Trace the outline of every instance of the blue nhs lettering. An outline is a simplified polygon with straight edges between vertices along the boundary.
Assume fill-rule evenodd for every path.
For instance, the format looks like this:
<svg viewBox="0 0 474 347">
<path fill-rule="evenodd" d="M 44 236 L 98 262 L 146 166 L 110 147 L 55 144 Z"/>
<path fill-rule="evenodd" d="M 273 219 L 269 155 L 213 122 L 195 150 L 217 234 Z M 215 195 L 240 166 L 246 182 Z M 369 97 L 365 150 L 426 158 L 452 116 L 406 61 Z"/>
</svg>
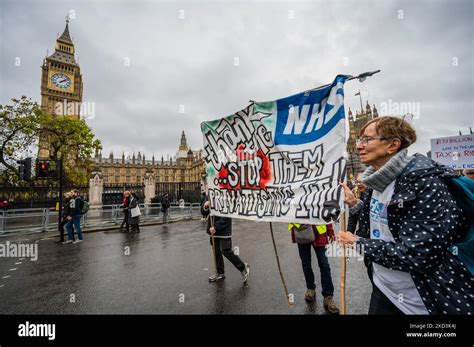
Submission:
<svg viewBox="0 0 474 347">
<path fill-rule="evenodd" d="M 277 100 L 277 122 L 275 132 L 275 144 L 302 144 L 312 142 L 321 138 L 331 131 L 339 121 L 345 118 L 343 102 L 344 96 L 343 89 L 343 85 L 347 76 L 338 76 L 331 85 L 311 91 L 309 95 L 302 93 L 298 94 L 282 99 Z"/>
</svg>

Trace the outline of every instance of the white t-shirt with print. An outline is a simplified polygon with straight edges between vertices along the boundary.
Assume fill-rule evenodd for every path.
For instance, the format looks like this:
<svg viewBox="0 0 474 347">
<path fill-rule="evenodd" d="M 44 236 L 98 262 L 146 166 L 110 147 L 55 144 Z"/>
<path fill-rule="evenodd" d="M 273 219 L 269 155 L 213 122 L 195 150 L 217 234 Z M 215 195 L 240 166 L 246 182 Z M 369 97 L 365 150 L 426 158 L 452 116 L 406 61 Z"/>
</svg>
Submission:
<svg viewBox="0 0 474 347">
<path fill-rule="evenodd" d="M 373 279 L 374 283 L 396 307 L 406 314 L 429 314 L 425 306 L 410 274 L 406 272 L 390 269 L 378 264 L 373 263 Z M 388 221 L 387 207 L 391 200 L 394 190 L 395 180 L 382 192 L 373 191 L 370 206 L 370 235 L 371 239 L 378 239 L 390 242 L 395 241 L 389 228 Z"/>
</svg>

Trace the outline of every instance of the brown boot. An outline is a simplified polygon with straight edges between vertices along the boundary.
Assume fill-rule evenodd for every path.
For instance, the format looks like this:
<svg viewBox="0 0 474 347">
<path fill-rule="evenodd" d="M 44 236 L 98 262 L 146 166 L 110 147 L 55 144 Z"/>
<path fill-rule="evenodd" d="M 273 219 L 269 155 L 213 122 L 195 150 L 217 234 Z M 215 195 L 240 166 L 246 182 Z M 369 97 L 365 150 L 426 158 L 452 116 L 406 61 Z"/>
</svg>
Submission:
<svg viewBox="0 0 474 347">
<path fill-rule="evenodd" d="M 339 314 L 339 310 L 335 302 L 334 301 L 332 296 L 328 296 L 324 297 L 324 308 L 330 312 L 332 314 Z"/>
<path fill-rule="evenodd" d="M 309 302 L 313 302 L 315 301 L 315 297 L 316 295 L 315 290 L 309 289 L 308 288 L 305 294 L 304 299 Z"/>
</svg>

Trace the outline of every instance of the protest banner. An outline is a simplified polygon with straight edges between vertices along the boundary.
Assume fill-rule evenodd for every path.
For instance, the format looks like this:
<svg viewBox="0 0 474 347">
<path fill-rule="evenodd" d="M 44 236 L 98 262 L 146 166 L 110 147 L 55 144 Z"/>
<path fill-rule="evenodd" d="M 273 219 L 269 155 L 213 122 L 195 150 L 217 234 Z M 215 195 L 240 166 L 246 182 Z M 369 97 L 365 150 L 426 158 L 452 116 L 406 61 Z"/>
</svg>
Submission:
<svg viewBox="0 0 474 347">
<path fill-rule="evenodd" d="M 349 76 L 338 75 L 331 84 L 274 101 L 253 103 L 244 109 L 230 116 L 201 124 L 204 141 L 204 155 L 212 214 L 219 216 L 255 220 L 315 224 L 325 224 L 337 219 L 343 206 L 343 197 L 339 183 L 345 179 L 346 124 L 345 120 L 343 84 Z"/>
</svg>

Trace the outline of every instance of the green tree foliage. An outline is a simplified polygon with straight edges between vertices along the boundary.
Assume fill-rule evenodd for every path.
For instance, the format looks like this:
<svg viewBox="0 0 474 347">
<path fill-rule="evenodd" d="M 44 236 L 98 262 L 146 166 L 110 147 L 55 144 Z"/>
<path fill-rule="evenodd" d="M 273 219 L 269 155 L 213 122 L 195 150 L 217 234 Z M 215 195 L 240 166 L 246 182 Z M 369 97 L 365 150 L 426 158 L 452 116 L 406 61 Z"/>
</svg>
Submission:
<svg viewBox="0 0 474 347">
<path fill-rule="evenodd" d="M 36 147 L 42 123 L 47 119 L 37 104 L 25 96 L 23 96 L 19 99 L 11 99 L 12 103 L 9 105 L 0 105 L 0 173 L 2 180 L 12 184 L 18 182 L 16 161 L 32 153 Z"/>
<path fill-rule="evenodd" d="M 85 121 L 66 116 L 56 116 L 46 115 L 37 104 L 25 96 L 18 99 L 11 99 L 12 103 L 8 105 L 0 105 L 0 167 L 2 180 L 12 184 L 18 181 L 15 161 L 26 156 L 35 156 L 40 137 L 48 140 L 50 152 L 50 159 L 57 160 L 64 154 L 64 162 L 66 183 L 82 185 L 87 184 L 92 165 L 92 153 L 97 149 L 101 149 L 101 144 Z"/>
<path fill-rule="evenodd" d="M 93 165 L 92 156 L 94 150 L 101 148 L 101 144 L 84 120 L 77 120 L 68 116 L 55 117 L 47 115 L 42 128 L 42 135 L 47 137 L 50 145 L 50 158 L 57 161 L 64 153 L 64 165 L 67 183 L 86 185 Z"/>
</svg>

